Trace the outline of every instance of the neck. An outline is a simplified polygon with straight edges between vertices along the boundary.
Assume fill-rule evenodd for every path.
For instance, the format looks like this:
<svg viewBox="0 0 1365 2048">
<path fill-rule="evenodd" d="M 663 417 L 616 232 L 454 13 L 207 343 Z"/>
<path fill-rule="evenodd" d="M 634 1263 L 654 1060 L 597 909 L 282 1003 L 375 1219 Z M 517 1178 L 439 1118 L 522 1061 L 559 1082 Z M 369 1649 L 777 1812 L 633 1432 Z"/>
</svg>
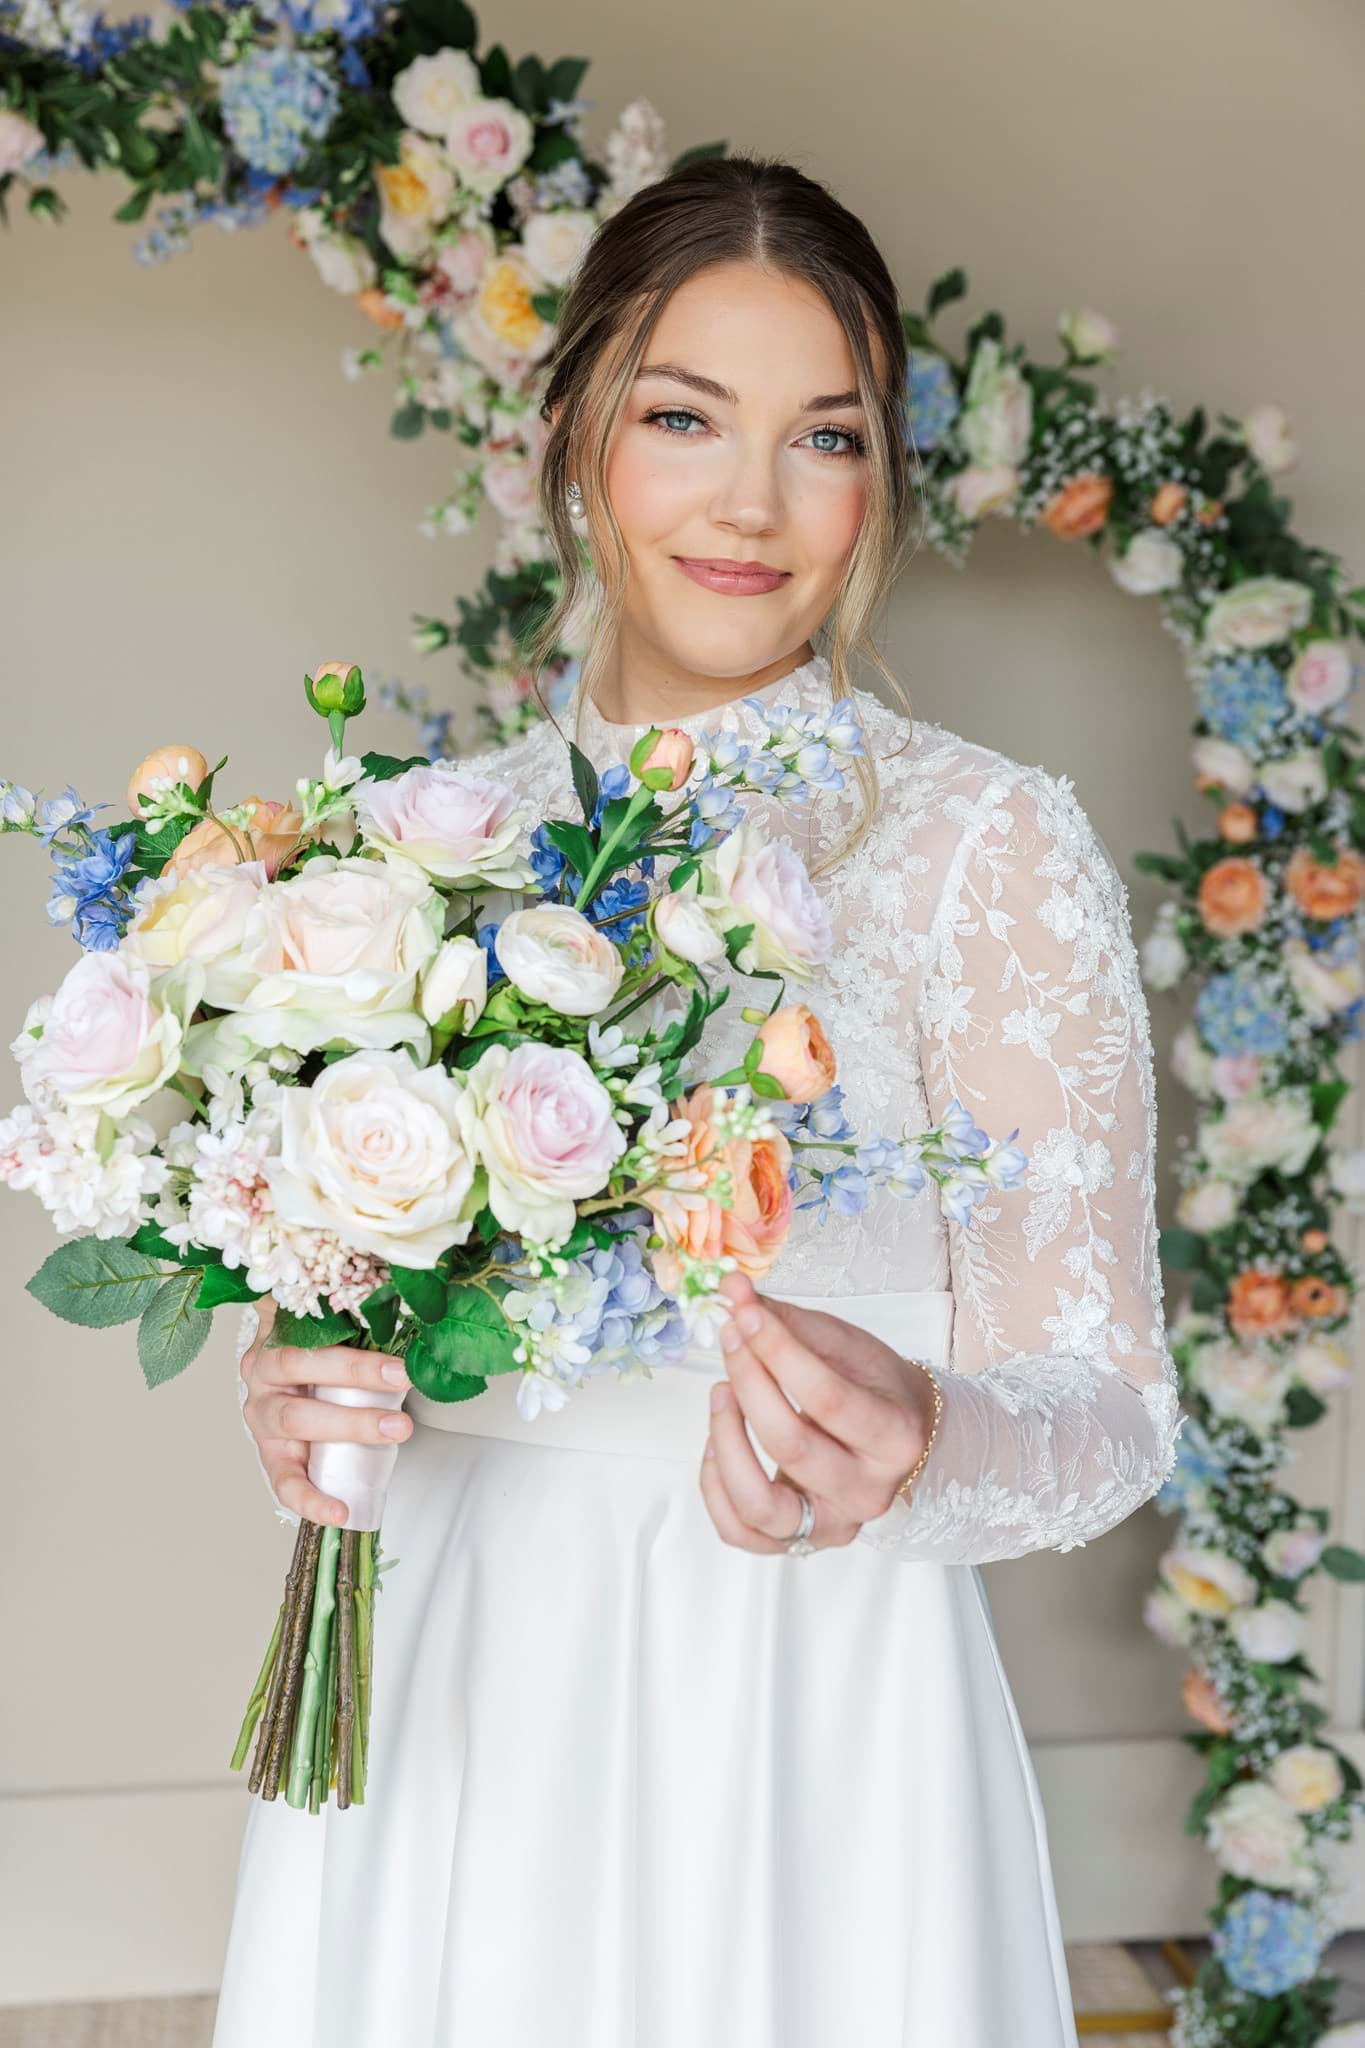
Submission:
<svg viewBox="0 0 1365 2048">
<path fill-rule="evenodd" d="M 660 654 L 645 650 L 627 653 L 618 646 L 610 665 L 596 684 L 593 700 L 601 716 L 611 723 L 644 727 L 665 726 L 708 714 L 778 680 L 815 658 L 808 640 L 801 647 L 740 678 L 720 677 L 682 668 Z"/>
</svg>

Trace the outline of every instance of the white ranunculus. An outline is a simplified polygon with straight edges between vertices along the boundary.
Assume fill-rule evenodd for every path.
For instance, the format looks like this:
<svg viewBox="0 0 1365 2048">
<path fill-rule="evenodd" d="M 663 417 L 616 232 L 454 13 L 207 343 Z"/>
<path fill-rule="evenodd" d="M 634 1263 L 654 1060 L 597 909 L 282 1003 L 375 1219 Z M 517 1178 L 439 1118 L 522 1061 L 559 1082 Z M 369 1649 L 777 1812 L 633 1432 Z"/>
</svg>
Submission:
<svg viewBox="0 0 1365 2048">
<path fill-rule="evenodd" d="M 533 214 L 523 225 L 521 240 L 526 259 L 535 271 L 551 285 L 561 287 L 568 283 L 576 271 L 597 228 L 596 216 L 587 209 L 561 208 Z"/>
<path fill-rule="evenodd" d="M 1158 1568 L 1166 1583 L 1192 1613 L 1225 1617 L 1235 1610 L 1249 1606 L 1256 1598 L 1258 1586 L 1252 1574 L 1225 1552 L 1187 1544 L 1176 1544 L 1158 1559 Z"/>
<path fill-rule="evenodd" d="M 702 854 L 699 899 L 724 932 L 752 925 L 752 933 L 735 958 L 740 974 L 769 969 L 806 981 L 831 956 L 833 929 L 828 912 L 798 853 L 787 841 L 769 837 L 765 827 L 757 818 L 748 817 L 718 845 Z"/>
<path fill-rule="evenodd" d="M 409 1041 L 425 1058 L 430 1034 L 417 1006 L 418 979 L 441 944 L 444 903 L 419 868 L 363 857 L 317 855 L 297 875 L 262 891 L 241 946 L 215 964 L 220 983 L 236 975 L 240 990 L 228 1015 L 190 1027 L 185 1052 L 186 1071 L 199 1074 L 210 1061 L 235 1071 L 258 1053 L 281 1045 L 301 1053 L 332 1044 L 361 1048 L 391 1047 Z"/>
<path fill-rule="evenodd" d="M 461 935 L 448 939 L 423 972 L 420 988 L 420 1008 L 427 1023 L 436 1025 L 459 1005 L 466 1006 L 456 1028 L 467 1032 L 482 1014 L 487 998 L 487 952 L 483 946 L 470 937 Z"/>
<path fill-rule="evenodd" d="M 1005 514 L 1017 498 L 1021 479 L 1019 470 L 1008 463 L 988 466 L 971 466 L 961 471 L 951 480 L 948 489 L 961 518 L 975 523 L 990 514 Z"/>
<path fill-rule="evenodd" d="M 613 1001 L 625 970 L 620 950 L 579 911 L 568 905 L 546 904 L 512 912 L 498 927 L 494 942 L 498 963 L 511 982 L 527 998 L 569 1016 L 596 1016 Z"/>
<path fill-rule="evenodd" d="M 1274 1532 L 1262 1545 L 1262 1553 L 1268 1569 L 1277 1577 L 1298 1579 L 1317 1564 L 1327 1543 L 1326 1534 L 1313 1523 L 1305 1523 Z"/>
<path fill-rule="evenodd" d="M 1264 1349 L 1246 1349 L 1230 1338 L 1196 1348 L 1192 1366 L 1194 1379 L 1215 1413 L 1224 1419 L 1237 1421 L 1263 1434 L 1284 1421 L 1286 1398 L 1293 1378 L 1288 1366 Z"/>
<path fill-rule="evenodd" d="M 724 960 L 726 953 L 724 940 L 693 892 L 682 889 L 677 891 L 666 891 L 654 899 L 650 913 L 652 926 L 661 944 L 677 958 L 695 965 L 711 965 Z"/>
<path fill-rule="evenodd" d="M 41 1039 L 22 1062 L 21 1073 L 26 1092 L 37 1106 L 100 1110 L 116 1120 L 125 1116 L 164 1086 L 179 1068 L 187 1021 L 199 998 L 203 973 L 192 964 L 164 977 L 155 977 L 146 963 L 118 950 L 84 952 L 56 990 L 43 1018 Z"/>
<path fill-rule="evenodd" d="M 1313 593 L 1301 583 L 1271 576 L 1243 580 L 1214 601 L 1205 617 L 1202 634 L 1204 649 L 1214 651 L 1255 650 L 1281 642 L 1306 625 L 1312 616 Z"/>
<path fill-rule="evenodd" d="M 535 879 L 528 852 L 526 808 L 509 782 L 442 759 L 429 764 L 419 763 L 388 781 L 367 778 L 356 784 L 353 795 L 357 824 L 366 844 L 387 856 L 412 862 L 445 885 L 465 889 L 521 889 Z"/>
<path fill-rule="evenodd" d="M 1294 1658 L 1301 1650 L 1303 1616 L 1285 1600 L 1268 1599 L 1255 1606 L 1244 1607 L 1230 1616 L 1228 1625 L 1240 1649 L 1251 1661 L 1278 1664 Z"/>
<path fill-rule="evenodd" d="M 577 1201 L 601 1193 L 628 1141 L 616 1119 L 611 1095 L 577 1051 L 527 1041 L 510 1050 L 502 1044 L 491 1045 L 468 1072 L 460 1101 L 461 1126 L 467 1147 L 487 1171 L 489 1207 L 505 1229 L 538 1242 L 564 1239 L 573 1228 Z"/>
<path fill-rule="evenodd" d="M 1295 1175 L 1303 1170 L 1321 1135 L 1304 1091 L 1286 1089 L 1269 1096 L 1246 1096 L 1228 1105 L 1221 1117 L 1201 1123 L 1197 1136 L 1202 1155 L 1214 1170 L 1228 1178 L 1248 1183 L 1268 1168 L 1274 1167 Z"/>
<path fill-rule="evenodd" d="M 1284 942 L 1281 955 L 1288 979 L 1306 1016 L 1315 1023 L 1324 1023 L 1357 1000 L 1365 990 L 1365 976 L 1359 955 L 1354 952 L 1342 958 L 1332 958 L 1309 947 L 1304 939 L 1296 935 Z"/>
<path fill-rule="evenodd" d="M 988 337 L 977 344 L 963 397 L 963 408 L 956 425 L 957 435 L 972 464 L 984 468 L 1006 465 L 1017 468 L 1023 463 L 1029 450 L 1033 417 L 1032 393 L 1017 364 L 1004 362 L 999 341 Z"/>
<path fill-rule="evenodd" d="M 1269 475 L 1279 475 L 1293 467 L 1298 458 L 1298 448 L 1290 433 L 1288 418 L 1283 408 L 1273 403 L 1263 403 L 1243 418 L 1242 427 L 1246 443 L 1253 457 Z"/>
<path fill-rule="evenodd" d="M 268 879 L 265 863 L 253 861 L 236 864 L 197 866 L 178 878 L 173 872 L 156 880 L 141 900 L 142 906 L 127 928 L 122 949 L 156 972 L 164 972 L 193 959 L 205 968 L 204 1000 L 218 1006 L 233 999 L 214 974 L 215 963 L 240 950 Z"/>
<path fill-rule="evenodd" d="M 392 99 L 405 125 L 431 137 L 443 138 L 457 110 L 480 98 L 481 87 L 476 64 L 466 52 L 447 48 L 428 55 L 419 55 L 393 78 Z"/>
<path fill-rule="evenodd" d="M 1319 1335 L 1300 1340 L 1288 1355 L 1288 1362 L 1295 1374 L 1309 1390 L 1320 1396 L 1339 1391 L 1351 1382 L 1352 1364 L 1347 1348 L 1334 1338 Z"/>
<path fill-rule="evenodd" d="M 1091 309 L 1063 312 L 1058 321 L 1058 335 L 1070 348 L 1080 363 L 1099 363 L 1112 356 L 1119 347 L 1118 332 L 1113 322 L 1103 315 Z"/>
<path fill-rule="evenodd" d="M 333 1231 L 346 1245 L 405 1266 L 431 1269 L 449 1246 L 465 1243 L 472 1225 L 475 1169 L 462 1136 L 459 1115 L 460 1086 L 442 1066 L 418 1067 L 403 1050 L 357 1052 L 324 1068 L 310 1087 L 281 1089 L 279 1152 L 263 1166 L 278 1215 L 287 1225 Z"/>
<path fill-rule="evenodd" d="M 1179 544 L 1158 529 L 1149 529 L 1136 535 L 1122 554 L 1109 556 L 1110 573 L 1120 588 L 1135 596 L 1156 594 L 1179 586 L 1183 576 L 1184 556 Z"/>
<path fill-rule="evenodd" d="M 1331 1187 L 1342 1198 L 1348 1210 L 1358 1214 L 1365 1209 L 1365 1148 L 1356 1147 L 1345 1150 L 1333 1149 L 1328 1156 L 1328 1176 Z"/>
<path fill-rule="evenodd" d="M 1194 1026 L 1188 1023 L 1180 1027 L 1172 1043 L 1171 1070 L 1182 1085 L 1197 1095 L 1207 1094 L 1212 1086 L 1212 1070 L 1215 1056 L 1202 1043 Z"/>
<path fill-rule="evenodd" d="M 1286 685 L 1287 696 L 1300 710 L 1310 715 L 1322 716 L 1335 708 L 1352 692 L 1356 677 L 1356 668 L 1348 644 L 1338 639 L 1319 637 L 1312 640 L 1299 652 L 1289 670 Z"/>
<path fill-rule="evenodd" d="M 1318 1881 L 1307 1831 L 1294 1811 L 1271 1785 L 1258 1779 L 1238 1782 L 1212 1807 L 1205 1824 L 1209 1846 L 1223 1868 L 1237 1877 L 1297 1893 L 1314 1891 Z"/>
<path fill-rule="evenodd" d="M 1174 905 L 1167 903 L 1160 906 L 1151 931 L 1141 945 L 1140 954 L 1142 977 L 1148 987 L 1156 991 L 1166 991 L 1176 986 L 1183 976 L 1189 964 L 1189 954 L 1176 926 L 1177 912 Z"/>
<path fill-rule="evenodd" d="M 1176 1206 L 1176 1220 L 1183 1227 L 1199 1233 L 1210 1233 L 1224 1227 L 1234 1219 L 1241 1205 L 1241 1196 L 1238 1189 L 1228 1182 L 1215 1179 L 1204 1179 L 1191 1184 L 1182 1191 Z"/>
<path fill-rule="evenodd" d="M 1320 801 L 1327 791 L 1327 781 L 1321 753 L 1317 749 L 1301 749 L 1292 756 L 1264 763 L 1260 771 L 1260 784 L 1267 798 L 1282 811 L 1297 813 Z"/>
<path fill-rule="evenodd" d="M 1192 764 L 1197 777 L 1208 778 L 1232 796 L 1243 796 L 1254 786 L 1257 774 L 1256 765 L 1244 750 L 1228 740 L 1207 734 L 1197 739 L 1192 748 Z"/>
</svg>

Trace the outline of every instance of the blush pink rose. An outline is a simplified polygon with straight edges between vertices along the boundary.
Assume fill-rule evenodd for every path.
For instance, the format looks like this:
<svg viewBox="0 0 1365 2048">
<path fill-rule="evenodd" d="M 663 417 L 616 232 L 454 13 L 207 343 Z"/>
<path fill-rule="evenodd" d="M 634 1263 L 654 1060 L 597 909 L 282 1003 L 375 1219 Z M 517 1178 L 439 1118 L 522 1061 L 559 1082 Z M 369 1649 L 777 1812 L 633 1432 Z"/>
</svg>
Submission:
<svg viewBox="0 0 1365 2048">
<path fill-rule="evenodd" d="M 19 172 L 44 149 L 44 135 L 40 128 L 13 109 L 0 109 L 0 176 Z"/>
<path fill-rule="evenodd" d="M 1351 693 L 1355 679 L 1355 670 L 1349 648 L 1343 641 L 1327 638 L 1319 638 L 1308 642 L 1292 664 L 1287 681 L 1287 695 L 1300 709 L 1309 714 L 1320 714 L 1337 706 Z"/>
<path fill-rule="evenodd" d="M 805 980 L 828 958 L 834 941 L 830 917 L 798 853 L 785 840 L 770 838 L 760 820 L 748 818 L 702 859 L 702 898 L 723 930 L 750 925 L 754 929 L 735 960 L 741 974 L 770 969 Z"/>
<path fill-rule="evenodd" d="M 184 1011 L 165 1007 L 153 997 L 151 971 L 144 963 L 118 951 L 89 951 L 71 968 L 55 993 L 36 1047 L 23 1061 L 24 1086 L 38 1104 L 50 1101 L 50 1090 L 65 1107 L 97 1108 L 116 1118 L 126 1114 L 157 1091 L 177 1069 L 184 1033 Z"/>
<path fill-rule="evenodd" d="M 448 761 L 416 765 L 391 780 L 363 779 L 354 788 L 354 808 L 359 830 L 366 844 L 384 854 L 409 860 L 435 878 L 449 883 L 516 890 L 531 882 L 534 872 L 524 854 L 524 817 L 516 792 L 503 780 L 463 769 Z"/>
<path fill-rule="evenodd" d="M 500 99 L 481 99 L 457 110 L 446 133 L 446 149 L 463 181 L 478 190 L 494 189 L 515 173 L 526 160 L 535 138 L 529 119 L 510 102 Z"/>
<path fill-rule="evenodd" d="M 503 1227 L 537 1241 L 563 1239 L 573 1228 L 576 1201 L 601 1193 L 628 1141 L 615 1117 L 612 1097 L 578 1052 L 529 1041 L 512 1048 L 492 1045 L 467 1074 L 458 1111 L 467 1150 L 488 1171 L 488 1204 Z"/>
</svg>

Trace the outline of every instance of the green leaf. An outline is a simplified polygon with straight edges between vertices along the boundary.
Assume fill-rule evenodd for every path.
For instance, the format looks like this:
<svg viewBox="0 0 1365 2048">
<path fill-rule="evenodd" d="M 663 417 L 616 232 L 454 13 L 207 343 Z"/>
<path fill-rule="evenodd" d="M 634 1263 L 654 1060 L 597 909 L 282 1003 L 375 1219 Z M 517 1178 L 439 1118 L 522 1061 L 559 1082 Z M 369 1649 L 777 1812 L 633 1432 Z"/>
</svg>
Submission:
<svg viewBox="0 0 1365 2048">
<path fill-rule="evenodd" d="M 468 1398 L 488 1376 L 515 1369 L 515 1336 L 497 1300 L 479 1286 L 452 1287 L 447 1312 L 440 1322 L 426 1325 L 407 1355 L 408 1370 L 415 1386 L 432 1399 L 447 1400 Z"/>
<path fill-rule="evenodd" d="M 169 1241 L 153 1223 L 144 1223 L 128 1241 L 132 1249 L 151 1258 L 186 1266 L 202 1266 L 221 1263 L 221 1252 L 193 1246 L 182 1251 Z"/>
<path fill-rule="evenodd" d="M 1159 1255 L 1162 1263 L 1174 1270 L 1186 1271 L 1199 1269 L 1204 1264 L 1204 1240 L 1196 1233 L 1185 1229 L 1171 1228 L 1161 1232 L 1159 1238 Z"/>
<path fill-rule="evenodd" d="M 1297 1428 L 1309 1427 L 1326 1413 L 1325 1403 L 1307 1387 L 1295 1386 L 1290 1389 L 1286 1397 L 1286 1415 L 1289 1426 Z"/>
<path fill-rule="evenodd" d="M 419 1338 L 408 1351 L 405 1362 L 414 1387 L 430 1399 L 451 1402 L 469 1399 L 486 1390 L 487 1381 L 481 1377 L 463 1374 L 442 1368 L 435 1362 L 423 1338 Z"/>
<path fill-rule="evenodd" d="M 368 752 L 361 756 L 361 763 L 366 775 L 377 780 L 394 779 L 413 766 L 430 767 L 430 763 L 426 755 L 415 755 L 404 759 L 376 752 Z"/>
<path fill-rule="evenodd" d="M 138 1353 L 148 1388 L 153 1388 L 179 1375 L 201 1350 L 209 1332 L 212 1317 L 195 1307 L 194 1298 L 199 1278 L 196 1269 L 185 1269 L 166 1279 L 141 1317 L 138 1332 Z"/>
<path fill-rule="evenodd" d="M 545 835 L 581 878 L 587 875 L 596 857 L 596 848 L 593 838 L 585 826 L 569 821 L 552 821 L 544 827 Z"/>
<path fill-rule="evenodd" d="M 934 282 L 929 294 L 927 304 L 928 316 L 932 320 L 943 307 L 965 296 L 969 287 L 966 273 L 959 267 L 947 272 Z"/>
<path fill-rule="evenodd" d="M 155 1297 L 164 1277 L 160 1265 L 120 1240 L 101 1240 L 89 1235 L 56 1248 L 28 1282 L 26 1291 L 64 1320 L 86 1327 L 110 1327 L 142 1315 Z"/>
<path fill-rule="evenodd" d="M 265 1290 L 253 1287 L 248 1283 L 244 1268 L 231 1269 L 222 1264 L 204 1267 L 195 1303 L 197 1309 L 210 1311 L 225 1304 L 254 1302 L 260 1298 Z M 186 1268 L 187 1273 L 194 1268 Z"/>
<path fill-rule="evenodd" d="M 383 1349 L 391 1349 L 399 1318 L 399 1301 L 398 1290 L 390 1280 L 376 1289 L 360 1304 L 360 1315 L 367 1325 L 376 1343 Z"/>
<path fill-rule="evenodd" d="M 282 1308 L 277 1313 L 264 1348 L 290 1347 L 310 1349 L 354 1342 L 357 1333 L 350 1317 L 341 1313 L 331 1313 L 318 1317 L 295 1314 Z"/>
<path fill-rule="evenodd" d="M 414 1269 L 393 1265 L 390 1269 L 392 1283 L 403 1300 L 424 1323 L 438 1323 L 447 1312 L 448 1283 L 443 1274 L 433 1269 Z"/>
<path fill-rule="evenodd" d="M 1322 1552 L 1320 1561 L 1324 1569 L 1334 1577 L 1345 1582 L 1365 1582 L 1365 1555 L 1347 1546 L 1335 1544 L 1329 1546 Z"/>
<path fill-rule="evenodd" d="M 408 402 L 398 408 L 390 420 L 390 433 L 393 438 L 410 441 L 420 436 L 426 424 L 426 416 L 423 408 L 414 402 Z"/>
</svg>

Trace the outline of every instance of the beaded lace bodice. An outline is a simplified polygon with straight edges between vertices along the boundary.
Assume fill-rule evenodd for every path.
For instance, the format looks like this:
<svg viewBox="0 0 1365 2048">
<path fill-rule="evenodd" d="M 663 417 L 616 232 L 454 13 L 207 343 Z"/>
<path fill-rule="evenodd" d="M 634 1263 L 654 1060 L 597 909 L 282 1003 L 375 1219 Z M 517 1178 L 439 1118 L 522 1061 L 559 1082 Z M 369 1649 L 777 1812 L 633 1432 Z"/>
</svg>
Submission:
<svg viewBox="0 0 1365 2048">
<path fill-rule="evenodd" d="M 994 1138 L 1014 1130 L 1030 1161 L 1025 1186 L 982 1202 L 964 1226 L 943 1219 L 931 1186 L 909 1201 L 884 1192 L 853 1218 L 801 1212 L 761 1291 L 825 1299 L 835 1315 L 840 1296 L 951 1289 L 954 1299 L 952 1355 L 938 1437 L 912 1495 L 860 1536 L 905 1558 L 976 1564 L 1048 1547 L 1069 1550 L 1115 1525 L 1160 1487 L 1175 1457 L 1177 1382 L 1165 1340 L 1154 1208 L 1155 1094 L 1148 1019 L 1123 882 L 1065 778 L 1017 762 L 927 721 L 907 719 L 861 689 L 853 693 L 881 793 L 864 842 L 816 881 L 837 931 L 832 958 L 814 982 L 786 990 L 816 1010 L 835 1049 L 847 1113 L 860 1139 L 914 1133 L 940 1120 L 955 1095 Z M 566 744 L 545 720 L 482 765 L 509 779 L 544 817 L 577 815 Z M 845 789 L 797 807 L 746 795 L 812 865 L 840 844 L 862 813 L 859 785 L 848 771 Z M 774 984 L 734 974 L 731 998 L 708 1022 L 696 1070 L 719 1072 L 738 1061 L 752 1032 L 738 1014 L 747 1002 L 770 1007 Z M 615 724 L 575 697 L 559 720 L 601 770 L 626 759 L 643 726 Z M 767 707 L 828 708 L 830 669 L 820 656 L 751 694 Z M 715 712 L 672 720 L 695 736 L 719 728 L 760 745 L 767 727 L 739 698 Z"/>
</svg>

